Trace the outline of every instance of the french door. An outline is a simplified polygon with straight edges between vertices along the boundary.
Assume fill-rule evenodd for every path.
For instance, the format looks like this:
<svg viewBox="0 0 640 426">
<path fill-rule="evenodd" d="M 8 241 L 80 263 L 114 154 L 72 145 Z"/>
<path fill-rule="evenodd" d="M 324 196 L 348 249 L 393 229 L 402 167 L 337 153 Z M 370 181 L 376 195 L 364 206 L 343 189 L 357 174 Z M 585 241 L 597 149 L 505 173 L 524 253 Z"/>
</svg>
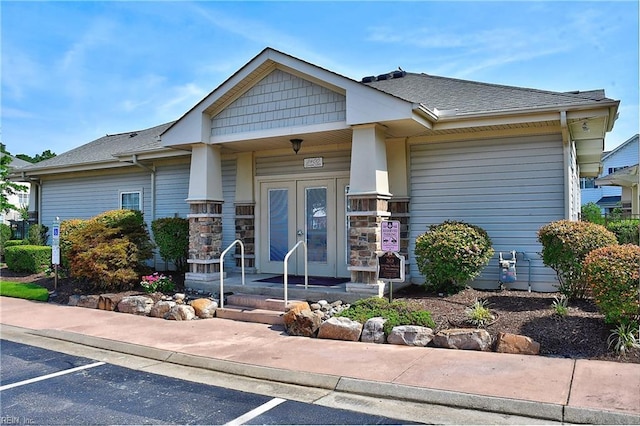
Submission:
<svg viewBox="0 0 640 426">
<path fill-rule="evenodd" d="M 346 261 L 345 187 L 348 180 L 344 178 L 326 178 L 328 179 L 294 180 L 261 183 L 261 196 L 260 271 L 267 273 L 283 273 L 285 255 L 299 240 L 306 241 L 308 256 L 308 274 L 314 276 L 348 276 Z M 304 275 L 304 249 L 300 247 L 290 258 L 288 264 L 289 274 Z"/>
</svg>

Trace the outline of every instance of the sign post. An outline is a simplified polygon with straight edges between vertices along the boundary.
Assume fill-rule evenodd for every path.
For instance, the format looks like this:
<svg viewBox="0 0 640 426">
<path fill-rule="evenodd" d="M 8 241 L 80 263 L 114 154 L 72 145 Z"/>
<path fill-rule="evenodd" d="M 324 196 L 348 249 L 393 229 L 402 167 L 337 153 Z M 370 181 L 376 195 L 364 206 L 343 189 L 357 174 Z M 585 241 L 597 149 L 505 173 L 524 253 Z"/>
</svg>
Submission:
<svg viewBox="0 0 640 426">
<path fill-rule="evenodd" d="M 378 256 L 378 280 L 389 282 L 389 301 L 391 302 L 393 298 L 393 282 L 404 282 L 405 278 L 405 258 L 398 253 L 400 249 L 400 221 L 383 221 L 381 225 L 382 245 L 381 243 L 383 253 Z"/>
<path fill-rule="evenodd" d="M 57 291 L 58 275 L 58 269 L 60 262 L 60 221 L 58 216 L 52 225 L 52 264 L 54 268 L 55 275 L 54 276 L 54 290 L 52 295 L 55 295 Z"/>
</svg>

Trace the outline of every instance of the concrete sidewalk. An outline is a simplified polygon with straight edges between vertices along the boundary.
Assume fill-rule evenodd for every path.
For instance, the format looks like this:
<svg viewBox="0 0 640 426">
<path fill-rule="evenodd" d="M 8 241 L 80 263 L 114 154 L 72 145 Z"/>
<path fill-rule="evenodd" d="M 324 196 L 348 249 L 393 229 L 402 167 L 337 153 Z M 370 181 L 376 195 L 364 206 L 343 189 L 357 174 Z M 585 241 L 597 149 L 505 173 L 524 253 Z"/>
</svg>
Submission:
<svg viewBox="0 0 640 426">
<path fill-rule="evenodd" d="M 34 334 L 167 362 L 280 382 L 385 398 L 429 403 L 573 423 L 618 424 L 640 424 L 640 365 L 612 362 L 541 357 L 338 341 L 289 336 L 280 327 L 218 319 L 179 322 L 112 312 L 0 297 L 0 324 L 29 329 Z"/>
</svg>

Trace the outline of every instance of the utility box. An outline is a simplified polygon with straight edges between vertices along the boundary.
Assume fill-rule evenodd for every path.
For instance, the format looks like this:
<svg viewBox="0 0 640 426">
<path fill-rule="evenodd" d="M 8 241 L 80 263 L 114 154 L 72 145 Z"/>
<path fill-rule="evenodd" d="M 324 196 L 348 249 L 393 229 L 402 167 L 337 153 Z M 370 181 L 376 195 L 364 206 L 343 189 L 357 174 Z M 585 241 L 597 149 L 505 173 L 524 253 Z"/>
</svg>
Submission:
<svg viewBox="0 0 640 426">
<path fill-rule="evenodd" d="M 499 268 L 500 266 L 499 280 L 500 284 L 505 284 L 512 283 L 517 281 L 516 262 L 516 251 L 512 251 L 505 254 L 502 252 L 499 253 Z"/>
</svg>

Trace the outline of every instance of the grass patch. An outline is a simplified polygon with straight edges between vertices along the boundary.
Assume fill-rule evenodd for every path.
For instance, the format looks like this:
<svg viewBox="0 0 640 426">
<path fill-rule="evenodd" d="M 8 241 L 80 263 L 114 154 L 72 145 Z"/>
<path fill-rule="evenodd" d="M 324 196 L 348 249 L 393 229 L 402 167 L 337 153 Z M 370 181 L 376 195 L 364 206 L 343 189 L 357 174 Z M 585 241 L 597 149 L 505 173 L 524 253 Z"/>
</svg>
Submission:
<svg viewBox="0 0 640 426">
<path fill-rule="evenodd" d="M 8 281 L 0 281 L 0 296 L 12 297 L 30 300 L 44 301 L 48 301 L 49 294 L 47 289 L 38 285 L 31 283 L 20 283 Z"/>
</svg>

